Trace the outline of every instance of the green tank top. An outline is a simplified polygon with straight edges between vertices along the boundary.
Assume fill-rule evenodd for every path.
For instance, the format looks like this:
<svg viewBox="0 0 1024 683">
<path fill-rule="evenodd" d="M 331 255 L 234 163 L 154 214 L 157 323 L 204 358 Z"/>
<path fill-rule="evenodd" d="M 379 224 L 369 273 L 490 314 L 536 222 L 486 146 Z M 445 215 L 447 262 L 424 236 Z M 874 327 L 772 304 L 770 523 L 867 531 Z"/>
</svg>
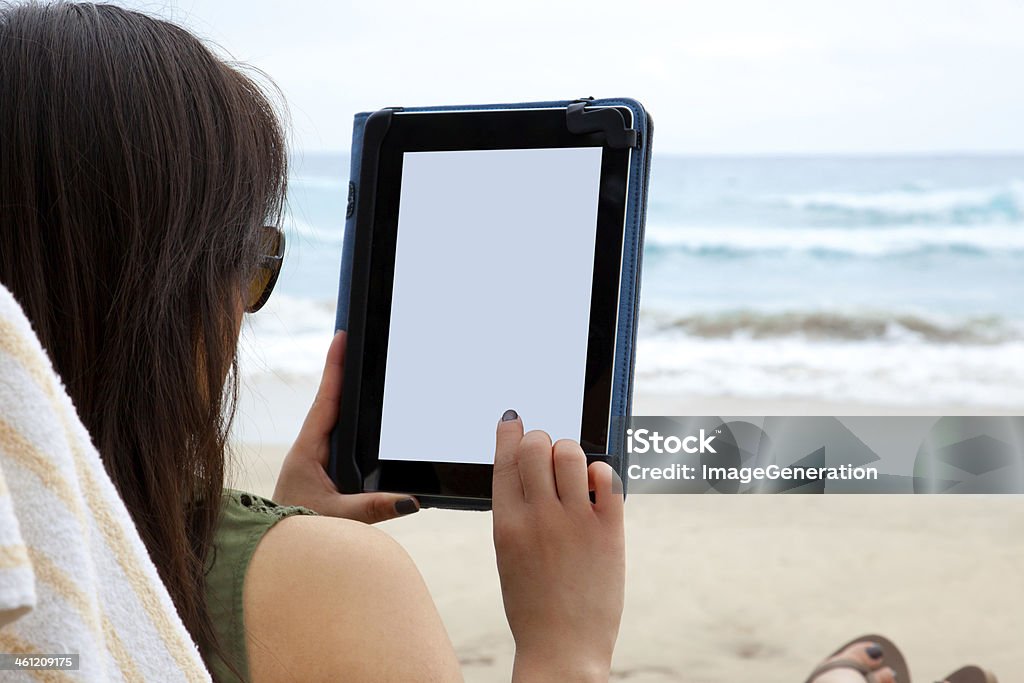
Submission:
<svg viewBox="0 0 1024 683">
<path fill-rule="evenodd" d="M 282 506 L 262 497 L 227 488 L 223 495 L 223 507 L 220 521 L 214 535 L 211 564 L 206 576 L 205 586 L 207 607 L 220 648 L 220 655 L 206 656 L 206 662 L 214 681 L 218 683 L 237 682 L 238 678 L 231 670 L 228 661 L 243 678 L 242 683 L 250 682 L 243 615 L 243 586 L 247 568 L 257 545 L 265 533 L 280 520 L 296 514 L 317 514 L 311 510 L 297 506 Z"/>
</svg>

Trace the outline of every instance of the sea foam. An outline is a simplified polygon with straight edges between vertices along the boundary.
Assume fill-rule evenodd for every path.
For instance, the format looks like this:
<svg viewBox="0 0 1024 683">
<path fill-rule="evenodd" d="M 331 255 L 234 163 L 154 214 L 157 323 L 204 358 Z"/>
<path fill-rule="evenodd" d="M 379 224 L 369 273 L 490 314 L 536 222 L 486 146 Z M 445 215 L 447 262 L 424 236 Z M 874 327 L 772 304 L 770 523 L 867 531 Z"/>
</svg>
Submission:
<svg viewBox="0 0 1024 683">
<path fill-rule="evenodd" d="M 1017 224 L 974 226 L 923 226 L 865 227 L 861 229 L 822 227 L 775 227 L 652 225 L 648 227 L 646 243 L 648 251 L 679 251 L 711 256 L 742 256 L 763 253 L 814 253 L 871 257 L 947 251 L 966 254 L 1007 252 L 1024 255 L 1024 223 Z"/>
<path fill-rule="evenodd" d="M 969 223 L 999 221 L 1024 221 L 1024 180 L 1013 179 L 1003 183 L 986 186 L 959 188 L 943 188 L 917 187 L 870 192 L 852 192 L 826 191 L 765 196 L 765 200 L 807 212 L 839 214 L 851 219 L 860 219 L 872 224 L 919 222 L 942 222 Z"/>
</svg>

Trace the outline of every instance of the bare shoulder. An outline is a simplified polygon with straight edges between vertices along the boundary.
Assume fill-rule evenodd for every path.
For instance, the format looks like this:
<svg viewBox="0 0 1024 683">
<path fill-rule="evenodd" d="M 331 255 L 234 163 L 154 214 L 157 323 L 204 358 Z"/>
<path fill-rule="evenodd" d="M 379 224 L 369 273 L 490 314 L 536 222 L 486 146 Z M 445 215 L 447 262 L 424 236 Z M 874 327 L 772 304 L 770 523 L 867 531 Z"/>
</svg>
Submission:
<svg viewBox="0 0 1024 683">
<path fill-rule="evenodd" d="M 273 681 L 440 681 L 461 680 L 457 659 L 439 616 L 420 575 L 406 552 L 386 533 L 362 523 L 328 517 L 296 516 L 279 521 L 260 541 L 245 577 L 244 614 L 251 677 L 254 683 Z"/>
</svg>

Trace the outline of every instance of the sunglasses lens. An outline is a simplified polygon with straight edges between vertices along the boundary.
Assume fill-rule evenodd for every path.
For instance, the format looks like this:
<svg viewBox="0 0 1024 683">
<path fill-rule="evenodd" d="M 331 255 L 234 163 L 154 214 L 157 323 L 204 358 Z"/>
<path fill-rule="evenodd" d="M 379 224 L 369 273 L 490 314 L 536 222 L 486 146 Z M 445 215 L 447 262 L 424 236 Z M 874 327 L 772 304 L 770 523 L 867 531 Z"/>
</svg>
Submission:
<svg viewBox="0 0 1024 683">
<path fill-rule="evenodd" d="M 265 291 L 273 276 L 273 271 L 265 267 L 259 267 L 250 282 L 247 300 L 247 309 L 251 312 L 255 310 L 260 304 L 260 299 L 262 299 Z"/>
<path fill-rule="evenodd" d="M 264 260 L 256 270 L 249 285 L 246 310 L 250 312 L 254 312 L 260 309 L 269 297 L 282 263 L 283 251 L 283 234 L 275 228 L 264 228 L 262 232 L 263 246 L 261 250 Z"/>
</svg>

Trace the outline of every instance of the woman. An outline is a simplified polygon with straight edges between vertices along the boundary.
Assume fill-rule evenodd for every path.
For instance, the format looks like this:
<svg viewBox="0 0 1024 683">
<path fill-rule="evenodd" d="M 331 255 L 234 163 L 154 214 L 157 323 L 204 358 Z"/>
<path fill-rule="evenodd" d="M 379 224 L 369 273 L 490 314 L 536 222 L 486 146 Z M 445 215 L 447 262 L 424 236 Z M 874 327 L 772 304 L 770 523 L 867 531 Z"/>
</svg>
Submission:
<svg viewBox="0 0 1024 683">
<path fill-rule="evenodd" d="M 281 473 L 276 492 L 279 503 L 304 505 L 325 514 L 313 517 L 242 494 L 222 496 L 227 433 L 235 391 L 236 344 L 243 312 L 260 307 L 274 281 L 277 231 L 285 195 L 286 155 L 282 131 L 269 98 L 240 68 L 230 67 L 180 27 L 114 6 L 64 3 L 0 8 L 0 279 L 18 299 L 47 349 L 133 518 L 184 622 L 218 680 L 459 680 L 457 658 L 424 584 L 407 555 L 389 537 L 362 523 L 416 510 L 416 501 L 400 496 L 340 496 L 323 473 L 328 434 L 337 414 L 344 349 L 343 334 L 332 343 L 318 397 Z M 515 678 L 534 680 L 606 679 L 622 606 L 624 563 L 621 496 L 612 492 L 612 471 L 603 465 L 588 466 L 578 445 L 522 432 L 522 421 L 511 411 L 498 425 L 493 526 L 506 611 L 516 641 Z M 596 488 L 597 505 L 589 503 L 588 489 Z"/>
<path fill-rule="evenodd" d="M 286 155 L 282 131 L 269 98 L 241 69 L 225 64 L 184 29 L 109 5 L 62 3 L 0 7 L 0 280 L 15 294 L 60 373 L 178 609 L 217 680 L 459 680 L 456 656 L 418 572 L 400 546 L 365 523 L 417 510 L 415 499 L 384 494 L 339 495 L 326 476 L 327 439 L 339 410 L 345 335 L 335 336 L 315 403 L 280 473 L 274 503 L 223 488 L 227 432 L 235 396 L 236 344 L 244 311 L 255 312 L 271 293 L 282 254 L 278 225 L 285 197 Z M 610 468 L 600 463 L 588 467 L 578 444 L 524 431 L 519 415 L 508 410 L 497 424 L 494 476 L 494 538 L 505 609 L 516 644 L 513 680 L 536 681 L 607 680 L 623 603 L 624 566 L 623 505 Z M 877 643 L 860 639 L 831 659 L 814 679 L 819 683 L 865 680 L 890 683 L 894 675 Z"/>
</svg>

